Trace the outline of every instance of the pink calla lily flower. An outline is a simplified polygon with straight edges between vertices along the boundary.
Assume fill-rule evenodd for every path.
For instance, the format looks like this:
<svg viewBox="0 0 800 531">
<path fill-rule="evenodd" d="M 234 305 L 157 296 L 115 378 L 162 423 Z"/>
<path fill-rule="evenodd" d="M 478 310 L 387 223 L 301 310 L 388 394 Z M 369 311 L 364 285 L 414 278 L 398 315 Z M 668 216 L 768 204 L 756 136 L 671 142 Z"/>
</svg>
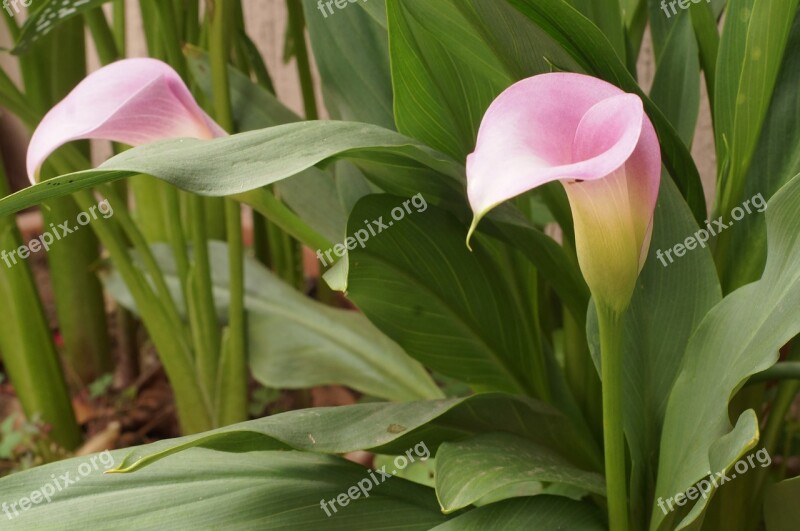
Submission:
<svg viewBox="0 0 800 531">
<path fill-rule="evenodd" d="M 549 73 L 522 80 L 504 91 L 489 107 L 480 126 L 476 149 L 467 159 L 468 197 L 475 217 L 470 235 L 484 215 L 498 204 L 551 181 L 561 181 L 568 195 L 574 219 L 576 246 L 580 267 L 594 297 L 620 312 L 628 305 L 649 249 L 654 211 L 660 182 L 661 158 L 658 140 L 652 124 L 644 112 L 641 99 L 599 79 L 575 73 Z"/>
<path fill-rule="evenodd" d="M 178 74 L 164 62 L 147 58 L 135 58 L 115 62 L 90 74 L 63 100 L 49 111 L 33 134 L 27 154 L 27 169 L 30 180 L 35 184 L 41 166 L 49 155 L 68 142 L 85 139 L 104 139 L 135 146 L 166 139 L 186 137 L 209 139 L 226 135 L 225 131 L 214 122 L 199 106 Z"/>
</svg>

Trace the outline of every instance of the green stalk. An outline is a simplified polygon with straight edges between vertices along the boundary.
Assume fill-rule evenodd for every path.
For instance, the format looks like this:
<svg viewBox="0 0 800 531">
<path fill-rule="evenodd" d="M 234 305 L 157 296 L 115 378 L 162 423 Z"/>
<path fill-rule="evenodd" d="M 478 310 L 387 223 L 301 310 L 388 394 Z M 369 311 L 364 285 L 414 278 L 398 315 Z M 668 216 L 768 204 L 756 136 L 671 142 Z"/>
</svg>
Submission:
<svg viewBox="0 0 800 531">
<path fill-rule="evenodd" d="M 114 35 L 111 30 L 101 7 L 98 7 L 84 12 L 84 19 L 93 39 L 99 57 L 102 64 L 106 65 L 119 59 L 120 55 Z"/>
<path fill-rule="evenodd" d="M 172 248 L 184 300 L 188 308 L 189 287 L 188 282 L 190 267 L 187 249 L 187 244 L 181 221 L 181 192 L 167 183 L 153 178 L 158 184 L 159 198 L 163 208 L 162 213 L 163 218 L 166 222 L 166 228 L 167 240 Z"/>
<path fill-rule="evenodd" d="M 164 45 L 165 53 L 169 63 L 185 81 L 187 78 L 187 70 L 182 48 L 180 37 L 180 27 L 176 19 L 174 10 L 170 2 L 163 0 L 158 0 L 152 3 L 155 9 L 161 28 L 161 37 Z"/>
<path fill-rule="evenodd" d="M 244 265 L 241 216 L 239 204 L 231 199 L 225 199 L 225 208 L 228 246 L 230 299 L 229 310 L 229 321 L 219 373 L 220 388 L 218 396 L 218 421 L 221 426 L 247 420 L 247 376 L 245 344 L 244 283 Z M 212 73 L 214 110 L 218 123 L 227 131 L 233 131 L 233 122 L 228 74 L 228 60 L 230 47 L 229 34 L 230 24 L 232 20 L 230 7 L 233 5 L 216 0 L 209 3 L 211 28 L 210 35 L 210 61 Z"/>
<path fill-rule="evenodd" d="M 230 293 L 229 324 L 225 332 L 222 358 L 219 369 L 218 414 L 218 425 L 223 426 L 247 420 L 248 393 L 247 376 L 247 356 L 245 344 L 244 279 L 243 245 L 241 229 L 241 211 L 238 203 L 229 199 L 225 203 L 226 209 L 228 233 L 229 285 Z"/>
<path fill-rule="evenodd" d="M 786 361 L 777 363 L 765 371 L 752 375 L 746 385 L 773 380 L 800 380 L 800 361 Z M 800 340 L 795 340 L 795 351 L 799 350 Z M 800 355 L 794 357 L 794 359 L 800 359 Z"/>
<path fill-rule="evenodd" d="M 149 56 L 155 58 L 164 60 L 166 57 L 163 42 L 159 34 L 159 20 L 154 0 L 139 0 L 139 4 L 142 18 L 142 23 Z"/>
<path fill-rule="evenodd" d="M 329 249 L 333 244 L 309 226 L 300 218 L 280 201 L 266 188 L 260 188 L 234 196 L 237 200 L 247 204 L 262 214 L 271 222 L 306 246 L 312 249 Z"/>
<path fill-rule="evenodd" d="M 629 530 L 625 441 L 623 426 L 623 339 L 622 314 L 596 301 L 600 337 L 601 351 L 603 422 L 606 485 L 610 528 L 615 531 L 625 531 Z"/>
<path fill-rule="evenodd" d="M 160 353 L 160 357 L 173 388 L 179 419 L 183 433 L 187 434 L 207 431 L 213 427 L 211 416 L 210 402 L 205 391 L 199 384 L 195 376 L 190 347 L 183 334 L 177 332 L 171 324 L 162 302 L 152 291 L 147 281 L 132 263 L 127 248 L 119 234 L 115 234 L 112 228 L 114 224 L 108 222 L 114 218 L 92 220 L 92 225 L 132 294 L 142 319 L 153 341 Z M 78 191 L 74 196 L 81 208 L 87 209 L 97 203 L 90 190 Z"/>
<path fill-rule="evenodd" d="M 592 361 L 586 338 L 585 326 L 580 325 L 568 309 L 564 308 L 562 312 L 564 325 L 564 343 L 566 378 L 572 392 L 583 413 L 585 418 L 593 433 L 599 438 L 602 431 L 602 412 L 601 387 L 595 366 Z"/>
<path fill-rule="evenodd" d="M 102 186 L 101 191 L 111 206 L 117 223 L 123 230 L 142 262 L 164 306 L 165 312 L 169 317 L 169 322 L 175 331 L 183 329 L 181 317 L 158 263 L 153 254 L 148 243 L 124 207 L 124 202 L 116 190 L 112 185 Z"/>
<path fill-rule="evenodd" d="M 193 262 L 182 281 L 186 287 L 187 304 L 196 360 L 196 374 L 211 404 L 215 403 L 214 391 L 216 387 L 216 373 L 221 345 L 219 327 L 213 297 L 210 266 L 207 243 L 207 229 L 204 198 L 191 194 L 180 194 L 185 201 L 189 219 L 193 256 Z M 165 52 L 171 66 L 186 80 L 187 70 L 180 40 L 180 26 L 171 2 L 158 1 L 153 4 L 160 26 Z M 170 223 L 174 251 L 177 255 L 181 254 L 176 237 L 178 233 L 174 218 Z M 174 198 L 168 198 L 170 216 L 178 216 L 180 212 L 173 209 L 178 205 Z"/>
<path fill-rule="evenodd" d="M 780 383 L 776 396 L 772 404 L 761 439 L 761 444 L 770 455 L 775 455 L 785 423 L 786 416 L 800 389 L 800 361 L 794 361 L 800 359 L 800 336 L 794 340 L 788 357 L 789 361 L 779 363 L 774 366 L 771 375 L 781 378 L 790 378 Z M 754 501 L 760 501 L 763 496 L 762 490 L 766 481 L 769 472 L 769 468 L 760 468 L 753 471 L 755 476 L 753 494 Z M 771 371 L 763 371 L 762 375 Z"/>
<path fill-rule="evenodd" d="M 178 203 L 178 193 L 174 188 L 160 180 L 150 176 L 142 175 L 130 179 L 130 187 L 136 203 L 134 216 L 140 228 L 149 242 L 169 242 L 173 248 L 181 280 L 185 279 L 188 274 L 188 261 L 179 213 L 180 209 L 175 207 Z M 141 15 L 149 57 L 165 60 L 164 48 L 159 29 L 161 25 L 153 0 L 139 0 Z"/>
<path fill-rule="evenodd" d="M 215 398 L 211 393 L 216 388 L 219 353 L 221 347 L 219 325 L 213 297 L 213 288 L 211 280 L 210 258 L 208 252 L 205 218 L 202 206 L 203 198 L 195 195 L 187 195 L 193 259 L 188 278 L 188 308 L 196 359 L 198 377 L 214 404 Z"/>
<path fill-rule="evenodd" d="M 293 286 L 297 286 L 297 260 L 292 238 L 277 226 L 267 221 L 266 229 L 270 260 L 270 266 L 281 279 Z"/>
<path fill-rule="evenodd" d="M 200 11 L 199 0 L 184 0 L 185 11 L 184 24 L 184 33 L 186 42 L 197 45 L 200 37 Z"/>
<path fill-rule="evenodd" d="M 35 127 L 39 119 L 38 115 L 31 107 L 29 102 L 27 102 L 24 96 L 2 68 L 0 68 L 0 98 L 3 102 L 3 107 L 21 119 L 25 125 L 31 128 Z"/>
<path fill-rule="evenodd" d="M 49 250 L 48 259 L 59 325 L 64 339 L 63 353 L 70 375 L 75 377 L 82 386 L 111 370 L 110 345 L 102 286 L 93 269 L 99 258 L 98 242 L 92 231 L 82 230 L 70 235 L 68 241 L 58 242 Z M 47 102 L 48 107 L 65 96 L 86 75 L 84 28 L 80 18 L 67 21 L 56 28 L 46 39 L 50 49 L 48 57 L 51 74 L 49 79 L 26 80 L 26 88 L 35 90 L 38 94 L 35 98 Z M 66 197 L 45 202 L 42 211 L 46 227 L 68 221 L 72 227 L 81 211 L 72 198 Z M 84 155 L 88 155 L 88 145 L 84 144 Z M 71 167 L 71 171 L 84 169 L 80 167 Z M 46 88 L 50 88 L 49 93 L 43 93 Z"/>
<path fill-rule="evenodd" d="M 0 320 L 0 350 L 4 355 L 4 364 L 27 418 L 32 419 L 39 415 L 44 422 L 52 427 L 51 438 L 66 449 L 73 450 L 80 444 L 82 437 L 77 423 L 52 336 L 31 272 L 27 264 L 20 263 L 8 268 L 6 263 L 0 263 L 0 298 L 6 303 L 7 309 Z M 6 251 L 19 248 L 23 242 L 13 216 L 0 218 L 0 251 L 6 261 Z M 0 159 L 0 196 L 8 195 L 9 189 L 2 161 Z"/>
<path fill-rule="evenodd" d="M 183 334 L 176 334 L 161 300 L 153 294 L 148 283 L 131 261 L 126 240 L 112 228 L 116 226 L 113 216 L 107 220 L 96 220 L 89 224 L 108 252 L 131 293 L 150 336 L 160 353 L 160 357 L 173 388 L 181 428 L 184 433 L 197 433 L 213 428 L 211 403 L 207 393 L 199 384 L 195 375 L 191 346 Z M 50 161 L 60 174 L 70 173 L 73 168 L 87 165 L 87 161 L 73 145 L 68 145 L 52 155 Z M 85 190 L 74 194 L 75 201 L 86 211 L 97 204 L 91 192 Z M 20 115 L 31 128 L 39 121 L 36 113 L 23 101 L 19 107 Z M 0 74 L 0 94 L 10 96 L 13 102 L 21 98 L 19 92 L 13 84 L 3 82 L 4 76 Z M 27 327 L 26 332 L 33 329 Z"/>
<path fill-rule="evenodd" d="M 117 224 L 114 216 L 107 219 L 92 220 L 90 225 L 108 253 L 132 295 L 142 320 L 153 342 L 158 350 L 167 375 L 173 388 L 180 425 L 184 434 L 199 433 L 213 428 L 210 399 L 205 389 L 201 387 L 195 375 L 191 346 L 184 335 L 177 332 L 162 301 L 154 294 L 148 282 L 130 259 L 127 242 L 116 230 Z M 80 165 L 80 154 L 68 146 L 52 156 L 51 161 L 60 174 L 68 173 L 73 166 Z M 87 210 L 96 204 L 96 199 L 90 190 L 82 190 L 72 195 L 82 209 Z"/>
<path fill-rule="evenodd" d="M 289 30 L 292 36 L 295 49 L 295 54 L 303 98 L 305 113 L 306 120 L 314 120 L 318 119 L 318 113 L 308 51 L 305 36 L 305 27 L 306 25 L 301 0 L 286 0 L 288 15 Z"/>
<path fill-rule="evenodd" d="M 11 37 L 12 42 L 16 42 L 18 39 L 21 31 L 15 19 L 9 11 L 2 9 L 2 15 L 5 21 L 5 23 Z"/>
<path fill-rule="evenodd" d="M 116 47 L 120 57 L 125 57 L 127 52 L 126 39 L 126 0 L 113 0 L 112 7 L 112 21 L 113 33 Z"/>
</svg>

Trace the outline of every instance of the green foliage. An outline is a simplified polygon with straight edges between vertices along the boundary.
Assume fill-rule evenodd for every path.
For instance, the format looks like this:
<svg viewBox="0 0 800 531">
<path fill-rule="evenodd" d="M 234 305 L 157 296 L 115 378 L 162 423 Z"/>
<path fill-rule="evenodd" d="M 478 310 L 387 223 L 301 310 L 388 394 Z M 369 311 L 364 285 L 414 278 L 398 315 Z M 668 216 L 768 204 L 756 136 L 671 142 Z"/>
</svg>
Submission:
<svg viewBox="0 0 800 531">
<path fill-rule="evenodd" d="M 767 370 L 800 341 L 800 186 L 797 1 L 737 0 L 693 3 L 668 18 L 659 0 L 375 0 L 348 3 L 326 18 L 315 0 L 290 0 L 286 53 L 298 61 L 307 116 L 317 114 L 302 32 L 303 13 L 329 119 L 304 121 L 277 98 L 264 62 L 243 30 L 246 17 L 239 2 L 219 3 L 202 18 L 196 0 L 142 4 L 150 54 L 168 59 L 233 135 L 212 140 L 170 139 L 121 152 L 94 170 L 66 173 L 86 161 L 70 147 L 52 157 L 61 175 L 0 200 L 0 216 L 72 194 L 85 206 L 94 187 L 120 207 L 114 219 L 94 229 L 112 258 L 102 269 L 107 292 L 143 320 L 171 381 L 186 436 L 113 453 L 113 474 L 89 474 L 74 486 L 14 517 L 17 527 L 111 528 L 120 519 L 133 526 L 297 529 L 447 529 L 708 530 L 730 521 L 737 531 L 781 531 L 796 528 L 798 485 L 785 466 L 797 454 L 797 420 L 789 417 L 795 385 L 764 388 L 766 378 L 794 378 L 796 370 Z M 628 308 L 618 315 L 596 306 L 581 275 L 569 201 L 556 183 L 496 208 L 465 246 L 471 215 L 466 195 L 466 156 L 473 151 L 484 111 L 501 92 L 520 79 L 555 70 L 594 75 L 640 97 L 659 137 L 664 169 L 647 257 Z M 31 403 L 74 447 L 78 431 L 54 424 L 72 413 L 29 274 L 0 271 L 0 285 L 13 305 L 0 326 L 4 365 L 17 389 L 55 381 Z M 697 249 L 687 239 L 708 228 L 706 199 L 690 149 L 700 113 L 702 71 L 709 91 L 718 163 L 715 220 L 757 193 L 770 201 L 765 213 L 753 212 Z M 356 405 L 300 409 L 226 426 L 230 403 L 248 406 L 246 370 L 259 385 L 249 398 L 249 413 L 258 417 L 287 390 L 338 384 L 363 395 Z M 23 77 L 35 74 L 38 41 L 54 26 L 103 2 L 42 3 L 21 29 L 5 17 L 23 59 Z M 711 472 L 724 472 L 760 443 L 771 447 L 776 466 L 709 493 L 665 514 L 659 502 L 687 492 Z M 251 207 L 270 222 L 271 249 L 286 251 L 277 273 L 244 254 L 234 199 Z M 50 464 L 0 480 L 0 500 L 17 500 L 85 461 L 83 457 Z M 0 71 L 0 96 L 12 111 L 34 126 L 41 106 L 35 90 L 20 90 Z M 42 442 L 7 418 L 0 426 L 0 458 L 10 459 Z M 317 254 L 334 295 L 318 282 L 315 301 L 306 292 L 297 242 Z M 635 78 L 636 64 L 647 24 L 651 29 L 656 72 L 648 98 Z M 123 209 L 126 180 L 142 174 L 157 178 L 158 186 L 134 186 L 136 202 Z M 109 373 L 88 387 L 91 398 L 104 395 L 112 380 Z M 102 47 L 104 17 L 93 11 L 92 34 Z M 226 224 L 212 202 L 196 196 L 227 197 Z M 8 218 L 0 240 L 10 245 L 19 238 Z M 367 478 L 381 469 L 395 476 L 376 483 Z M 245 342 L 232 349 L 232 320 Z M 401 467 L 422 444 L 428 455 Z M 372 493 L 350 494 L 368 480 Z M 342 459 L 352 453 L 370 469 Z M 151 210 L 159 222 L 138 219 Z"/>
</svg>

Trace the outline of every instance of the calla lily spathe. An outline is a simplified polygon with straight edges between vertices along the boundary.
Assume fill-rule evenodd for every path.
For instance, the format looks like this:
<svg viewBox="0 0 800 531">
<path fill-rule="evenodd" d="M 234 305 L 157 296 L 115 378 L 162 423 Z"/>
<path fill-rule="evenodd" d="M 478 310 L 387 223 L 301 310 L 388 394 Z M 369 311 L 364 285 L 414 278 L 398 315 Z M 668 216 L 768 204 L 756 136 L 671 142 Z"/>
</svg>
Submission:
<svg viewBox="0 0 800 531">
<path fill-rule="evenodd" d="M 657 136 L 638 96 L 626 93 L 606 82 L 586 75 L 570 73 L 549 73 L 522 80 L 506 90 L 491 104 L 481 123 L 475 151 L 467 158 L 468 196 L 475 218 L 470 233 L 485 214 L 500 203 L 551 181 L 561 181 L 567 192 L 574 219 L 576 248 L 580 267 L 594 297 L 620 312 L 628 304 L 649 248 L 653 216 L 660 182 L 661 158 Z"/>
<path fill-rule="evenodd" d="M 33 134 L 27 154 L 27 170 L 31 182 L 35 183 L 40 167 L 48 156 L 61 146 L 71 141 L 86 139 L 104 139 L 135 146 L 166 139 L 186 137 L 209 139 L 227 134 L 199 106 L 178 74 L 164 62 L 147 58 L 135 58 L 118 61 L 96 71 L 88 76 L 63 100 L 49 111 Z"/>
</svg>

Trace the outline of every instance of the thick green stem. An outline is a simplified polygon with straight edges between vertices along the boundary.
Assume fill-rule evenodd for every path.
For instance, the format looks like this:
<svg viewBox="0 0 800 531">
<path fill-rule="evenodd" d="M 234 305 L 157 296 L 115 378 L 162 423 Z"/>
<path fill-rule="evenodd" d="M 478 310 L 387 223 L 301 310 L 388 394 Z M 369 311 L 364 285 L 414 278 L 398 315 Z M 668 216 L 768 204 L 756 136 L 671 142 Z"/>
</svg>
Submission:
<svg viewBox="0 0 800 531">
<path fill-rule="evenodd" d="M 10 11 L 3 9 L 2 11 L 2 15 L 5 21 L 5 23 L 11 37 L 12 41 L 16 42 L 19 36 L 21 31 L 14 17 Z"/>
<path fill-rule="evenodd" d="M 32 419 L 39 415 L 44 422 L 52 427 L 51 435 L 53 440 L 70 451 L 79 445 L 82 437 L 74 415 L 69 395 L 50 330 L 28 265 L 8 257 L 7 250 L 18 249 L 22 244 L 22 238 L 16 225 L 14 216 L 0 218 L 0 251 L 4 261 L 0 264 L 0 299 L 4 301 L 7 307 L 0 322 L 0 349 L 4 356 L 4 364 L 28 419 Z M 0 159 L 0 197 L 7 195 L 9 191 L 3 165 Z"/>
<path fill-rule="evenodd" d="M 197 373 L 202 386 L 206 389 L 214 404 L 215 398 L 212 394 L 216 387 L 217 379 L 217 370 L 221 345 L 219 325 L 213 297 L 213 290 L 204 214 L 202 206 L 202 197 L 194 195 L 187 196 L 192 246 L 192 263 L 188 279 L 189 302 L 188 307 L 193 340 L 196 355 Z"/>
<path fill-rule="evenodd" d="M 218 424 L 223 426 L 246 420 L 248 396 L 247 389 L 247 357 L 245 347 L 244 277 L 243 246 L 241 227 L 241 212 L 238 202 L 228 199 L 226 205 L 228 236 L 229 280 L 230 299 L 229 314 L 229 324 L 225 334 L 222 358 L 219 369 L 220 384 L 218 394 Z"/>
<path fill-rule="evenodd" d="M 112 185 L 105 185 L 101 190 L 111 206 L 114 213 L 116 222 L 120 225 L 128 239 L 137 253 L 158 294 L 166 312 L 170 319 L 170 325 L 177 331 L 183 328 L 182 321 L 179 313 L 158 263 L 151 251 L 147 241 L 126 210 L 122 199 Z"/>
<path fill-rule="evenodd" d="M 157 0 L 152 4 L 155 8 L 161 28 L 161 36 L 166 56 L 170 64 L 185 81 L 187 78 L 186 74 L 187 72 L 185 58 L 182 51 L 180 25 L 176 19 L 174 10 L 170 2 L 163 0 Z"/>
<path fill-rule="evenodd" d="M 142 23 L 149 56 L 155 58 L 164 60 L 166 57 L 163 42 L 159 34 L 159 20 L 154 0 L 139 0 L 140 9 L 142 18 Z"/>
<path fill-rule="evenodd" d="M 114 216 L 107 219 L 92 220 L 91 226 L 110 256 L 131 293 L 147 330 L 158 351 L 168 377 L 173 387 L 180 425 L 184 434 L 198 433 L 213 428 L 211 403 L 208 393 L 199 383 L 195 373 L 191 347 L 185 335 L 175 330 L 162 300 L 154 294 L 148 282 L 130 259 L 127 241 L 118 233 Z M 80 160 L 80 154 L 68 148 L 54 154 L 51 160 L 59 173 L 68 173 L 70 167 L 77 163 L 68 161 Z M 82 190 L 72 195 L 82 209 L 88 210 L 97 203 L 90 190 Z"/>
<path fill-rule="evenodd" d="M 254 209 L 265 216 L 269 221 L 308 247 L 313 250 L 328 250 L 333 244 L 308 225 L 278 199 L 266 188 L 260 188 L 234 196 L 238 200 L 249 205 Z"/>
<path fill-rule="evenodd" d="M 185 0 L 184 3 L 185 8 L 184 21 L 184 27 L 185 41 L 192 44 L 198 44 L 200 35 L 200 4 L 199 0 Z"/>
<path fill-rule="evenodd" d="M 110 220 L 94 220 L 92 224 L 96 233 L 109 253 L 114 263 L 133 296 L 142 319 L 154 343 L 159 351 L 163 365 L 173 387 L 178 415 L 182 430 L 185 434 L 207 431 L 213 427 L 210 403 L 208 396 L 195 377 L 190 347 L 182 333 L 178 333 L 170 323 L 170 319 L 162 301 L 153 293 L 147 281 L 132 263 L 127 248 L 119 234 L 114 233 Z M 82 208 L 87 209 L 96 203 L 93 194 L 86 189 L 73 195 Z"/>
<path fill-rule="evenodd" d="M 610 530 L 615 531 L 627 531 L 629 527 L 628 514 L 626 456 L 623 423 L 623 340 L 622 315 L 600 303 L 596 302 L 600 336 L 601 352 L 603 423 L 606 484 Z"/>
<path fill-rule="evenodd" d="M 303 98 L 306 120 L 314 120 L 318 119 L 318 112 L 316 103 L 313 79 L 311 71 L 308 49 L 306 44 L 305 33 L 305 20 L 301 0 L 286 0 L 287 3 L 289 30 L 292 36 Z"/>
<path fill-rule="evenodd" d="M 755 374 L 749 379 L 747 385 L 773 380 L 800 380 L 800 361 L 785 361 L 776 364 L 763 372 Z M 796 340 L 796 345 L 800 345 L 800 341 Z M 800 347 L 796 346 L 794 348 L 796 352 Z"/>
<path fill-rule="evenodd" d="M 103 12 L 102 8 L 98 7 L 84 12 L 84 18 L 92 36 L 98 55 L 102 64 L 106 65 L 119 59 L 120 55 L 114 36 Z"/>
<path fill-rule="evenodd" d="M 225 207 L 228 248 L 230 301 L 229 306 L 229 324 L 225 336 L 222 360 L 219 367 L 219 379 L 221 383 L 218 396 L 219 411 L 218 422 L 222 425 L 247 420 L 247 379 L 245 341 L 244 288 L 244 267 L 241 213 L 239 204 L 231 199 L 225 199 Z M 215 116 L 219 124 L 228 131 L 233 131 L 233 123 L 228 72 L 228 61 L 230 46 L 229 36 L 232 19 L 231 3 L 226 4 L 217 0 L 209 3 L 211 23 L 210 42 L 210 57 Z"/>
<path fill-rule="evenodd" d="M 761 444 L 767 451 L 769 455 L 775 455 L 785 423 L 787 413 L 800 389 L 800 361 L 794 361 L 800 359 L 800 336 L 794 340 L 788 357 L 789 361 L 778 363 L 771 370 L 765 371 L 760 375 L 768 374 L 774 377 L 787 379 L 779 384 L 775 399 L 772 403 L 764 430 L 761 439 Z M 761 468 L 755 471 L 756 476 L 754 480 L 754 500 L 759 502 L 764 493 L 761 492 L 769 472 L 769 468 Z"/>
<path fill-rule="evenodd" d="M 99 258 L 98 242 L 92 231 L 80 230 L 70 234 L 68 240 L 56 242 L 47 254 L 59 325 L 64 341 L 63 353 L 69 369 L 69 375 L 75 377 L 79 385 L 86 385 L 111 369 L 110 344 L 102 286 L 93 269 Z M 35 84 L 37 92 L 42 92 L 41 83 L 50 92 L 37 97 L 46 99 L 48 106 L 63 98 L 86 75 L 84 27 L 79 17 L 62 23 L 47 37 L 50 50 L 48 57 L 50 78 L 26 80 L 26 89 Z M 66 222 L 71 226 L 76 226 L 76 220 L 82 212 L 71 198 L 66 197 L 45 202 L 43 213 L 46 228 Z M 88 145 L 83 145 L 83 155 L 89 155 Z M 71 171 L 82 169 L 87 166 L 74 166 Z"/>
<path fill-rule="evenodd" d="M 127 48 L 126 43 L 126 0 L 114 0 L 112 6 L 112 26 L 114 39 L 118 53 L 120 57 L 125 57 Z"/>
</svg>

